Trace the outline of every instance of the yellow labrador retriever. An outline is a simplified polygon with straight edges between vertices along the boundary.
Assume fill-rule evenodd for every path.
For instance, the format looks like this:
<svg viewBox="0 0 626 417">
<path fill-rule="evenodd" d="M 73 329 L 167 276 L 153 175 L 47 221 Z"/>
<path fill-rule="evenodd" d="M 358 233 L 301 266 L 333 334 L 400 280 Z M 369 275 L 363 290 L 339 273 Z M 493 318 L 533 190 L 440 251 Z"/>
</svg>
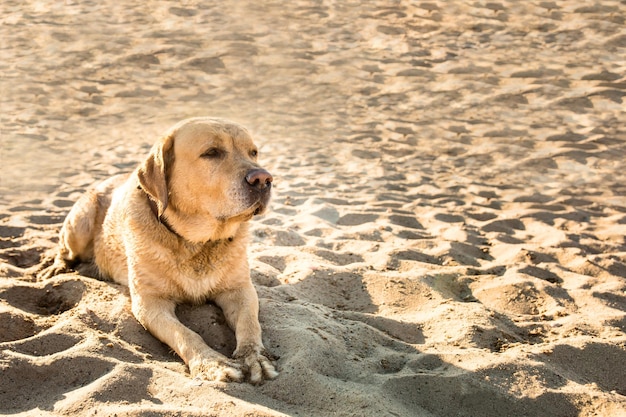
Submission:
<svg viewBox="0 0 626 417">
<path fill-rule="evenodd" d="M 269 201 L 273 177 L 257 163 L 257 150 L 247 130 L 232 122 L 210 118 L 195 118 L 181 121 L 153 146 L 148 156 L 133 173 L 112 177 L 83 195 L 72 208 L 60 232 L 60 244 L 53 264 L 38 274 L 42 280 L 65 271 L 78 262 L 93 262 L 99 274 L 129 286 L 133 312 L 138 321 L 156 337 L 171 347 L 187 364 L 192 376 L 209 380 L 242 381 L 247 374 L 251 383 L 258 383 L 278 375 L 263 346 L 258 315 L 258 298 L 250 279 L 246 250 L 248 235 L 248 220 L 265 210 Z M 200 336 L 182 324 L 175 315 L 176 304 L 184 302 L 203 302 L 208 299 L 212 300 L 223 309 L 226 320 L 235 332 L 237 344 L 232 360 L 211 349 Z"/>
</svg>

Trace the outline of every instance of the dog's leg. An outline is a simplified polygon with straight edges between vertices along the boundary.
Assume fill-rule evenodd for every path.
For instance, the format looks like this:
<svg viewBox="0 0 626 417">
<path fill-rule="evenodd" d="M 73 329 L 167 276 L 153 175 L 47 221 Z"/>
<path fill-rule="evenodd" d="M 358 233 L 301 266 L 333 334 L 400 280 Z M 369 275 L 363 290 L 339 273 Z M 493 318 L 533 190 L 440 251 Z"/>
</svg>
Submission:
<svg viewBox="0 0 626 417">
<path fill-rule="evenodd" d="M 235 331 L 237 347 L 233 355 L 234 358 L 242 360 L 250 375 L 250 382 L 259 383 L 266 379 L 272 379 L 278 376 L 277 372 L 268 357 L 262 342 L 261 329 L 258 318 L 258 298 L 254 286 L 250 285 L 237 290 L 223 292 L 216 296 L 215 301 L 222 309 L 229 325 Z"/>
<path fill-rule="evenodd" d="M 175 315 L 176 304 L 172 301 L 157 297 L 151 297 L 141 296 L 133 292 L 131 287 L 132 311 L 137 319 L 150 333 L 173 349 L 184 361 L 188 365 L 191 376 L 213 381 L 242 381 L 244 377 L 239 365 L 207 346 L 202 337 L 182 324 Z"/>
<path fill-rule="evenodd" d="M 59 245 L 52 264 L 39 271 L 37 275 L 38 279 L 47 279 L 59 274 L 67 272 L 71 270 L 72 265 L 81 260 L 86 261 L 93 257 L 93 250 L 94 228 L 98 211 L 98 195 L 93 191 L 87 191 L 74 205 L 65 220 L 60 233 L 59 240 Z"/>
</svg>

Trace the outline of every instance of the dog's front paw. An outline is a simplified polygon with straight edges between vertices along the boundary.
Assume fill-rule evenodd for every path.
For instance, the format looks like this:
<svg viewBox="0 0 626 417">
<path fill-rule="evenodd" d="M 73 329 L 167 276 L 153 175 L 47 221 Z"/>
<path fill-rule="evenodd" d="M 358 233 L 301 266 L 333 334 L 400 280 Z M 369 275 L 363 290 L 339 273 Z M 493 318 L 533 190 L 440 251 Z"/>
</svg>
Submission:
<svg viewBox="0 0 626 417">
<path fill-rule="evenodd" d="M 192 378 L 203 379 L 201 380 L 227 382 L 231 381 L 236 382 L 242 382 L 244 379 L 244 374 L 241 369 L 241 365 L 224 358 L 207 357 L 209 358 L 204 358 L 192 359 L 189 363 L 189 368 Z"/>
<path fill-rule="evenodd" d="M 70 266 L 68 262 L 58 257 L 52 260 L 48 259 L 43 262 L 36 274 L 37 279 L 41 281 L 47 280 L 57 275 L 71 271 Z"/>
<path fill-rule="evenodd" d="M 249 375 L 249 379 L 251 383 L 256 384 L 262 383 L 265 379 L 273 379 L 277 377 L 278 373 L 275 368 L 264 349 L 262 346 L 250 345 L 247 345 L 240 347 L 234 352 L 233 357 L 242 361 Z"/>
</svg>

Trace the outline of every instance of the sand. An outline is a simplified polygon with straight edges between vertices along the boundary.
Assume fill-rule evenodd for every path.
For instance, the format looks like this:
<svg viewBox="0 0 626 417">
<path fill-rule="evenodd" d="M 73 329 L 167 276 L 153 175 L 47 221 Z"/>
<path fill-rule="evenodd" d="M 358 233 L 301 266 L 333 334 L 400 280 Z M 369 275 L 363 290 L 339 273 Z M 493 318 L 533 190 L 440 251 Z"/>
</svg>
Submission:
<svg viewBox="0 0 626 417">
<path fill-rule="evenodd" d="M 0 7 L 1 134 L 0 215 L 0 413 L 36 416 L 626 416 L 626 152 L 626 6 L 625 2 L 533 1 L 250 1 L 6 1 Z M 77 197 L 90 185 L 113 174 L 132 170 L 164 130 L 182 118 L 203 115 L 227 117 L 249 127 L 260 146 L 260 159 L 276 178 L 272 211 L 254 221 L 250 253 L 252 276 L 259 293 L 264 343 L 278 358 L 279 377 L 260 386 L 192 380 L 181 360 L 134 321 L 124 287 L 71 273 L 42 282 L 32 278 L 39 262 L 55 244 L 62 221 Z M 232 354 L 234 338 L 216 306 L 180 306 L 178 316 L 218 351 Z"/>
</svg>

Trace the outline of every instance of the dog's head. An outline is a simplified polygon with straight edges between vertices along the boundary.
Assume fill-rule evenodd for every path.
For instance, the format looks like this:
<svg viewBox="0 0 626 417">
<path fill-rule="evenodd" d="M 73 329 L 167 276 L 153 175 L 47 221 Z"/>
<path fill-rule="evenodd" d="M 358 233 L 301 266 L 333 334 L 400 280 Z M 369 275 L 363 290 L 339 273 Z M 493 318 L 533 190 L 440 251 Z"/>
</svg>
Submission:
<svg viewBox="0 0 626 417">
<path fill-rule="evenodd" d="M 141 187 L 157 204 L 159 217 L 164 216 L 172 223 L 173 228 L 192 240 L 203 241 L 209 235 L 215 238 L 216 231 L 207 229 L 223 228 L 226 235 L 237 224 L 264 212 L 269 202 L 273 179 L 270 173 L 260 167 L 257 161 L 258 151 L 247 130 L 239 125 L 225 120 L 208 118 L 194 118 L 182 121 L 172 128 L 166 136 L 154 145 L 148 157 L 138 169 L 137 174 Z M 185 235 L 186 229 L 191 231 Z"/>
</svg>

